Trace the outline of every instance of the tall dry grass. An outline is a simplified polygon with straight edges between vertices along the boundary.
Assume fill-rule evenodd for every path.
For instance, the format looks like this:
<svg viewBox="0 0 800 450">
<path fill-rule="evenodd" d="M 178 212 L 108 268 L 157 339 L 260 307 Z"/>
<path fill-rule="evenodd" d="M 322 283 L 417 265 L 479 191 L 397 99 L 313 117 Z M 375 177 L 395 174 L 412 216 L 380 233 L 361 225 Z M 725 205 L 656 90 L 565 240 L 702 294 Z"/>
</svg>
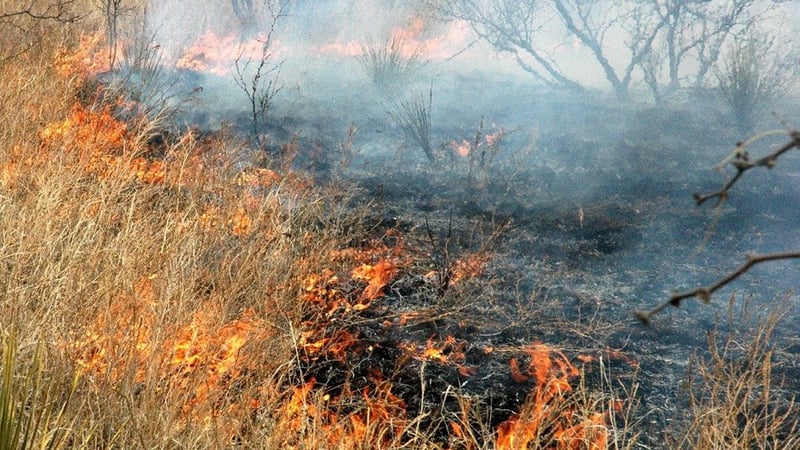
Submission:
<svg viewBox="0 0 800 450">
<path fill-rule="evenodd" d="M 104 99 L 87 97 L 80 74 L 61 74 L 55 56 L 78 45 L 79 25 L 47 22 L 34 29 L 53 38 L 3 62 L 0 95 L 0 269 L 0 333 L 21 367 L 18 378 L 37 348 L 43 348 L 41 388 L 56 391 L 41 408 L 55 408 L 69 390 L 75 373 L 81 377 L 63 419 L 49 428 L 67 427 L 69 447 L 110 448 L 225 447 L 236 436 L 269 436 L 274 421 L 264 420 L 252 426 L 253 403 L 266 415 L 277 414 L 291 384 L 302 383 L 294 362 L 299 324 L 305 312 L 301 296 L 303 279 L 337 264 L 330 255 L 358 233 L 357 212 L 343 210 L 348 199 L 339 191 L 316 188 L 298 176 L 286 176 L 265 169 L 233 170 L 241 150 L 233 137 L 188 133 L 158 149 L 166 158 L 156 162 L 150 138 L 153 126 L 144 119 L 122 124 L 113 118 Z M 18 341 L 6 341 L 13 332 Z"/>
<path fill-rule="evenodd" d="M 28 423 L 21 418 L 54 417 L 38 423 L 32 446 L 46 445 L 58 436 L 56 448 L 224 448 L 234 444 L 243 448 L 301 447 L 306 448 L 442 448 L 441 438 L 430 435 L 433 427 L 450 427 L 454 446 L 489 449 L 497 443 L 487 406 L 455 391 L 452 395 L 462 406 L 461 414 L 432 417 L 430 412 L 410 412 L 389 381 L 374 378 L 368 391 L 339 385 L 341 395 L 334 398 L 305 371 L 310 356 L 302 349 L 338 336 L 332 323 L 308 322 L 313 301 L 344 301 L 332 274 L 349 272 L 355 261 L 342 250 L 367 240 L 360 209 L 349 206 L 349 195 L 340 189 L 316 187 L 300 174 L 274 172 L 255 160 L 246 170 L 240 170 L 244 148 L 225 132 L 207 134 L 191 131 L 161 140 L 152 139 L 161 126 L 152 117 L 127 114 L 123 123 L 114 112 L 121 106 L 107 95 L 99 95 L 85 66 L 103 58 L 73 55 L 102 49 L 103 40 L 82 34 L 81 25 L 52 23 L 50 32 L 62 37 L 3 63 L 5 86 L 1 93 L 5 125 L 0 143 L 0 333 L 14 373 L 1 383 L 8 393 L 6 405 L 17 414 L 8 423 Z M 552 419 L 585 410 L 586 420 L 573 427 L 562 426 L 569 442 L 605 440 L 605 425 L 588 411 L 597 400 L 569 401 L 552 410 Z M 513 430 L 527 436 L 529 412 L 540 408 L 534 395 Z M 375 282 L 367 283 L 376 293 L 386 281 Z M 25 383 L 33 375 L 43 382 Z M 362 265 L 362 277 L 373 270 Z"/>
<path fill-rule="evenodd" d="M 775 346 L 773 335 L 790 308 L 791 296 L 786 296 L 767 309 L 754 305 L 747 298 L 736 302 L 736 295 L 731 295 L 726 316 L 708 335 L 709 348 L 706 354 L 696 354 L 691 358 L 684 388 L 686 400 L 686 424 L 679 438 L 670 443 L 674 448 L 709 449 L 753 449 L 798 448 L 800 425 L 797 418 L 799 410 L 793 394 L 784 389 L 783 380 L 773 374 L 775 354 L 781 350 Z"/>
</svg>

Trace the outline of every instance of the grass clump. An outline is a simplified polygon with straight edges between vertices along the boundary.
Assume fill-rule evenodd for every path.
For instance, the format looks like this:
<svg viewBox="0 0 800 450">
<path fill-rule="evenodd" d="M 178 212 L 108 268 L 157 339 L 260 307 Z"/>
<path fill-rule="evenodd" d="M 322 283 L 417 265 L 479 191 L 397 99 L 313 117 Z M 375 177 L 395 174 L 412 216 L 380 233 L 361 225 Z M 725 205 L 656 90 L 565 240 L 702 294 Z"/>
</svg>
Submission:
<svg viewBox="0 0 800 450">
<path fill-rule="evenodd" d="M 381 92 L 393 92 L 407 82 L 413 79 L 425 65 L 426 61 L 422 58 L 423 48 L 419 46 L 415 46 L 398 36 L 394 36 L 382 44 L 361 47 L 361 52 L 357 57 L 359 63 L 366 74 L 376 88 Z"/>
<path fill-rule="evenodd" d="M 3 336 L 2 349 L 2 372 L 0 372 L 0 450 L 20 450 L 38 448 L 60 449 L 69 447 L 69 441 L 76 419 L 68 420 L 64 414 L 70 402 L 78 381 L 77 376 L 71 385 L 66 389 L 65 398 L 59 398 L 59 387 L 51 383 L 50 376 L 44 372 L 46 364 L 43 360 L 42 345 L 36 344 L 35 349 L 28 362 L 24 362 L 19 353 L 17 336 L 13 332 L 7 336 Z"/>
<path fill-rule="evenodd" d="M 738 307 L 732 294 L 729 303 L 725 329 L 719 323 L 708 335 L 709 348 L 706 356 L 696 355 L 691 359 L 685 389 L 688 411 L 688 422 L 682 440 L 673 443 L 676 448 L 710 449 L 725 448 L 747 449 L 758 448 L 797 448 L 800 443 L 798 439 L 798 408 L 794 398 L 784 398 L 783 381 L 774 377 L 774 361 L 777 350 L 772 343 L 772 337 L 782 317 L 788 310 L 788 296 L 764 316 L 754 314 L 754 307 L 746 298 Z"/>
<path fill-rule="evenodd" d="M 407 99 L 391 100 L 389 114 L 399 126 L 405 138 L 421 150 L 425 155 L 429 162 L 433 163 L 437 162 L 438 158 L 431 141 L 431 137 L 432 123 L 431 119 L 432 101 L 432 87 L 427 98 L 427 102 L 424 94 L 418 94 Z"/>
</svg>

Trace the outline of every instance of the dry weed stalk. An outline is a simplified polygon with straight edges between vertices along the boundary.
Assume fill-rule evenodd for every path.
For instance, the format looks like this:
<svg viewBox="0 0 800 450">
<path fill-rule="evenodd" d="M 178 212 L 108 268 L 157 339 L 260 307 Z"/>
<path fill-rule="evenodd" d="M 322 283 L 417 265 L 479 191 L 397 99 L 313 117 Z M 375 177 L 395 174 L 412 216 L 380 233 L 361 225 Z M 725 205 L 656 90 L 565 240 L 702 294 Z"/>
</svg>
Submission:
<svg viewBox="0 0 800 450">
<path fill-rule="evenodd" d="M 261 45 L 261 51 L 260 58 L 256 60 L 244 57 L 245 47 L 241 46 L 234 62 L 236 75 L 235 80 L 238 87 L 244 92 L 249 103 L 253 134 L 253 138 L 258 148 L 263 148 L 266 143 L 265 138 L 262 134 L 266 125 L 267 115 L 276 95 L 282 90 L 283 86 L 278 80 L 283 61 L 275 61 L 274 50 L 274 34 L 279 21 L 283 16 L 283 5 L 274 5 L 269 1 L 268 9 L 271 18 L 266 35 L 258 40 Z"/>
</svg>

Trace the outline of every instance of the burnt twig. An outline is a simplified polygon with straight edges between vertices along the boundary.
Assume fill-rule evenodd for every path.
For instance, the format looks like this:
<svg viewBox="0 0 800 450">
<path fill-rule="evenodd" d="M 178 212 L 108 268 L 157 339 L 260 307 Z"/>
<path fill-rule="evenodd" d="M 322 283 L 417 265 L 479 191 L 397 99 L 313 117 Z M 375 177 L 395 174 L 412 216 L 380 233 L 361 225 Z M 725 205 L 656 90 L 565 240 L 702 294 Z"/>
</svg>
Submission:
<svg viewBox="0 0 800 450">
<path fill-rule="evenodd" d="M 789 150 L 796 147 L 800 147 L 800 131 L 794 130 L 788 132 L 792 140 L 774 151 L 756 160 L 750 160 L 748 155 L 747 148 L 755 142 L 768 136 L 774 135 L 780 132 L 781 134 L 786 131 L 780 130 L 773 130 L 758 134 L 743 142 L 738 143 L 732 154 L 727 157 L 714 168 L 720 169 L 725 165 L 729 163 L 736 169 L 736 174 L 719 190 L 706 194 L 695 193 L 694 197 L 697 205 L 700 205 L 706 201 L 713 198 L 718 198 L 717 205 L 726 199 L 731 188 L 741 176 L 744 172 L 755 167 L 765 167 L 769 169 L 774 167 L 777 163 L 777 159 L 783 154 Z"/>
<path fill-rule="evenodd" d="M 785 130 L 770 130 L 753 136 L 745 141 L 739 143 L 731 154 L 714 167 L 719 170 L 730 163 L 736 170 L 735 175 L 725 183 L 721 189 L 707 194 L 694 193 L 695 202 L 699 205 L 712 198 L 717 198 L 717 206 L 727 198 L 729 191 L 738 180 L 744 172 L 755 167 L 762 167 L 771 168 L 775 166 L 779 157 L 791 149 L 796 147 L 800 148 L 800 131 L 796 130 L 789 131 L 790 141 L 772 152 L 755 160 L 750 160 L 747 149 L 752 144 L 768 136 L 785 133 Z M 714 292 L 738 278 L 756 264 L 769 261 L 800 258 L 800 250 L 787 251 L 763 254 L 752 254 L 747 256 L 746 262 L 736 269 L 708 286 L 699 287 L 691 290 L 674 293 L 667 301 L 646 312 L 635 312 L 636 317 L 644 324 L 648 324 L 651 317 L 669 306 L 679 307 L 683 300 L 696 297 L 707 304 Z"/>
<path fill-rule="evenodd" d="M 652 316 L 669 306 L 679 307 L 682 301 L 691 298 L 697 297 L 705 303 L 709 302 L 712 294 L 719 289 L 735 280 L 746 272 L 753 266 L 759 263 L 785 259 L 795 259 L 800 258 L 800 250 L 787 251 L 763 254 L 751 254 L 747 256 L 746 262 L 733 271 L 711 284 L 691 290 L 674 293 L 669 300 L 661 304 L 647 312 L 636 312 L 635 315 L 642 323 L 647 324 Z"/>
</svg>

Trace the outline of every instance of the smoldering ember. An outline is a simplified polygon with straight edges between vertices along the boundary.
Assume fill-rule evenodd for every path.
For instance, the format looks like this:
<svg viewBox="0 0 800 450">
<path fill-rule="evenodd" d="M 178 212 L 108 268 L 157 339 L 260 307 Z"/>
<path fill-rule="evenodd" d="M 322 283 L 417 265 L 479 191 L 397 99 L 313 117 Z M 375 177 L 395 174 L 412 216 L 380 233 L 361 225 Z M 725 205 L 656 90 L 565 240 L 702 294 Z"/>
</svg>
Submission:
<svg viewBox="0 0 800 450">
<path fill-rule="evenodd" d="M 239 448 L 658 449 L 800 448 L 800 339 L 797 295 L 800 219 L 798 74 L 800 9 L 795 2 L 760 0 L 553 0 L 221 0 L 197 3 L 181 0 L 13 0 L 0 4 L 3 123 L 0 144 L 0 328 L 4 350 L 0 386 L 0 448 Z"/>
</svg>

